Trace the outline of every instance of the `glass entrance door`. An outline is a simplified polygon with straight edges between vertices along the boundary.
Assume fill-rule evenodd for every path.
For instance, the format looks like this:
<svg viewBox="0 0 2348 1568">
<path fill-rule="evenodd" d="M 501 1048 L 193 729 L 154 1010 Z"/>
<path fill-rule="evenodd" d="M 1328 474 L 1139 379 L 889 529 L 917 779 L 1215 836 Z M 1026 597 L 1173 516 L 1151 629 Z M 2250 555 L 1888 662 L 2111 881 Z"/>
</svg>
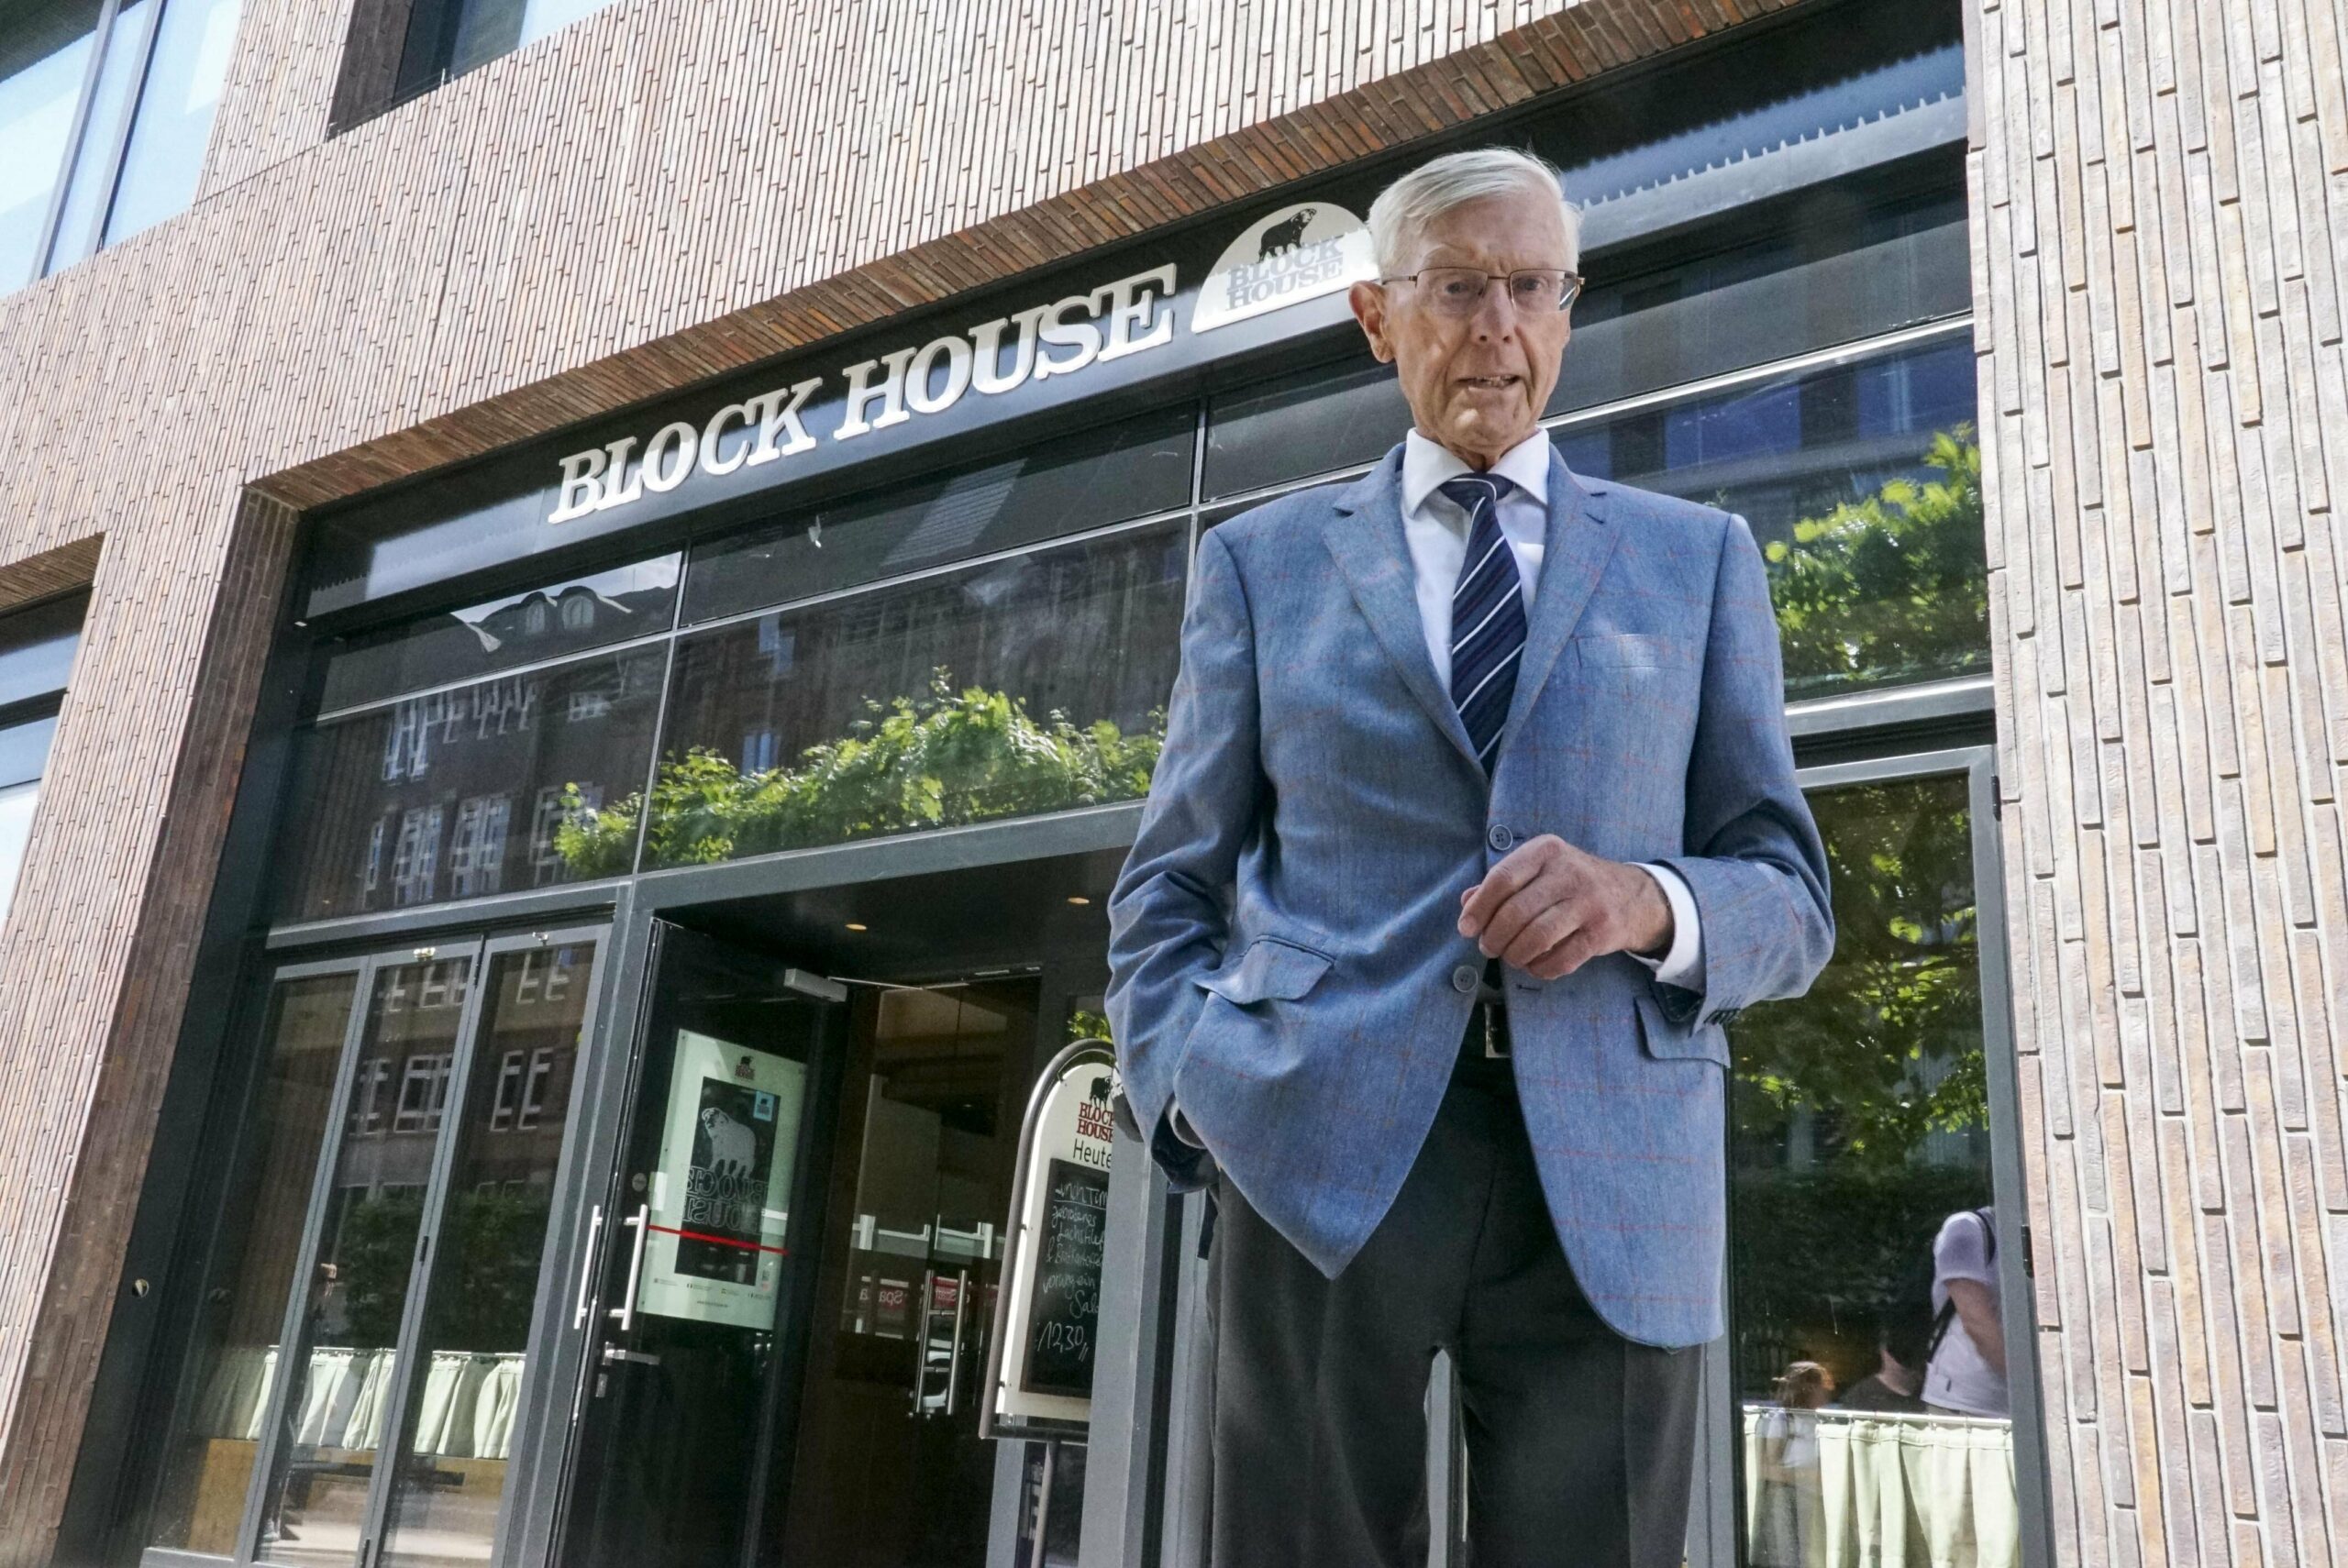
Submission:
<svg viewBox="0 0 2348 1568">
<path fill-rule="evenodd" d="M 575 1311 L 589 1328 L 559 1562 L 593 1568 L 729 1568 L 809 1563 L 832 1568 L 985 1568 L 995 1509 L 998 1454 L 976 1428 L 1015 1146 L 1037 1039 L 1036 982 L 1014 977 L 918 986 L 828 980 L 773 955 L 656 921 L 649 989 L 610 1187 L 586 1224 L 598 1234 Z"/>
<path fill-rule="evenodd" d="M 851 1055 L 840 1099 L 825 1253 L 817 1291 L 804 1424 L 792 1464 L 792 1496 L 780 1562 L 838 1568 L 984 1568 L 998 1464 L 995 1444 L 979 1438 L 978 1420 L 1019 1131 L 1038 1044 L 1036 982 L 1000 978 L 871 990 L 857 999 Z"/>
<path fill-rule="evenodd" d="M 754 1561 L 773 1500 L 777 1453 L 789 1453 L 795 1365 L 805 1339 L 818 1143 L 813 1137 L 830 1099 L 823 1071 L 838 1060 L 844 988 L 769 955 L 656 922 L 648 991 L 617 1168 L 590 1222 L 596 1256 L 574 1311 L 588 1330 L 586 1371 L 560 1562 L 590 1568 L 721 1568 Z"/>
</svg>

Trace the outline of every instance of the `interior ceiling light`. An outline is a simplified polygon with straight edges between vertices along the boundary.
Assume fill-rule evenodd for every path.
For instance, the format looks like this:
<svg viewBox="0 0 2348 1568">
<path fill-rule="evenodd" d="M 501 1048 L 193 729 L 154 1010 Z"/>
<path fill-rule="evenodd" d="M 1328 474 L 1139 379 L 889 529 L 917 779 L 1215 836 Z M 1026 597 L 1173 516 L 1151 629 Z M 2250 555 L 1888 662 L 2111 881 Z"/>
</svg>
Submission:
<svg viewBox="0 0 2348 1568">
<path fill-rule="evenodd" d="M 1089 906 L 1092 900 L 1088 897 L 1080 895 L 1073 895 L 1067 898 L 1067 902 L 1073 906 Z"/>
<path fill-rule="evenodd" d="M 869 928 L 866 924 L 856 922 L 847 922 L 844 929 L 853 933 L 865 933 Z"/>
</svg>

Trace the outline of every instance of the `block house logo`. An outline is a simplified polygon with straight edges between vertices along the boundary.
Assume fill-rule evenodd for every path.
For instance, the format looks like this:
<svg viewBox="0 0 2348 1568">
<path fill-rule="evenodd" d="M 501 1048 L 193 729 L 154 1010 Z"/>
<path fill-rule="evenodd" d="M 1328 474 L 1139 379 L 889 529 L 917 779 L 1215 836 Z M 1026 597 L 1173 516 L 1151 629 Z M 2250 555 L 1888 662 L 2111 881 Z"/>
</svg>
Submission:
<svg viewBox="0 0 2348 1568">
<path fill-rule="evenodd" d="M 1192 332 L 1210 331 L 1344 289 L 1355 282 L 1373 280 L 1378 272 L 1368 230 L 1362 221 L 1346 208 L 1326 201 L 1281 207 L 1250 225 L 1225 248 L 1202 285 L 1191 319 Z"/>
</svg>

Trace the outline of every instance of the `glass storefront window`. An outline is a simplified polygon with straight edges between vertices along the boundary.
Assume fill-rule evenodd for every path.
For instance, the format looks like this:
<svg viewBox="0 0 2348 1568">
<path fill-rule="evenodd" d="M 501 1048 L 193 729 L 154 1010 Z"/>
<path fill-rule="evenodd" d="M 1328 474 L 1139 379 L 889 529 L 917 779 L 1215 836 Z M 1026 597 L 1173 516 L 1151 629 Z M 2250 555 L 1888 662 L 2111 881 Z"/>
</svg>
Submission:
<svg viewBox="0 0 2348 1568">
<path fill-rule="evenodd" d="M 1966 314 L 1972 304 L 1965 198 L 1961 188 L 1886 201 L 1836 187 L 1811 193 L 1788 232 L 1690 259 L 1683 246 L 1666 246 L 1664 255 L 1617 280 L 1600 276 L 1576 306 L 1565 368 L 1546 412 L 1565 414 Z"/>
<path fill-rule="evenodd" d="M 688 576 L 683 620 L 690 624 L 797 601 L 1181 507 L 1191 499 L 1195 406 L 1186 402 L 1124 422 L 1070 433 L 1007 457 L 795 515 L 773 529 L 695 548 Z"/>
<path fill-rule="evenodd" d="M 644 856 L 647 867 L 719 861 L 754 854 L 1134 798 L 1146 793 L 1177 662 L 1188 553 L 1188 524 L 1178 520 L 731 624 L 681 639 Z M 560 842 L 572 876 L 616 875 L 630 867 L 645 801 L 637 795 L 576 819 Z"/>
<path fill-rule="evenodd" d="M 1599 277 L 1575 307 L 1573 334 L 1548 413 L 1564 414 L 1966 313 L 1971 301 L 1963 193 L 1954 190 L 1885 201 L 1833 190 L 1814 199 L 1818 211 L 1789 231 L 1688 259 L 1685 246 L 1623 278 Z M 1212 400 L 1204 491 L 1212 499 L 1373 462 L 1408 430 L 1412 418 L 1390 366 L 1378 364 L 1356 343 L 1339 359 Z"/>
<path fill-rule="evenodd" d="M 493 894 L 573 880 L 581 872 L 558 845 L 558 834 L 573 806 L 596 806 L 640 790 L 648 766 L 667 648 L 657 645 L 406 699 L 317 726 L 301 737 L 297 780 L 287 817 L 291 853 L 280 918 L 315 920 Z"/>
<path fill-rule="evenodd" d="M 474 966 L 469 957 L 383 966 L 375 972 L 368 1017 L 343 1111 L 315 1259 L 299 1288 L 301 1307 L 257 1556 L 263 1562 L 324 1568 L 354 1562 L 365 1533 L 367 1500 L 392 1397 L 400 1329 L 412 1283 L 413 1265 Z"/>
<path fill-rule="evenodd" d="M 356 970 L 284 979 L 272 989 L 264 1032 L 266 1055 L 247 1136 L 209 1252 L 182 1401 L 163 1446 L 162 1475 L 149 1539 L 158 1548 L 221 1556 L 234 1553 L 278 1361 L 278 1347 L 301 1247 L 314 1175 L 334 1110 L 334 1089 L 358 983 Z"/>
<path fill-rule="evenodd" d="M 327 713 L 408 692 L 447 686 L 667 631 L 673 626 L 683 557 L 674 554 L 611 569 L 567 578 L 347 640 L 327 655 L 319 710 Z"/>
<path fill-rule="evenodd" d="M 1659 403 L 1604 421 L 1564 425 L 1555 441 L 1574 472 L 1690 498 L 1744 514 L 1766 553 L 1781 636 L 1789 700 L 1988 671 L 1989 656 L 1984 518 L 1975 415 L 1974 358 L 1968 336 L 1897 348 L 1840 366 L 1799 371 L 1729 390 Z"/>
<path fill-rule="evenodd" d="M 1811 801 L 1828 852 L 1838 935 L 1836 956 L 1804 998 L 1751 1010 L 1732 1027 L 1731 1349 L 1742 1408 L 1746 1562 L 1760 1565 L 1824 1561 L 1829 1498 L 1871 1496 L 1886 1501 L 1859 1514 L 1855 1561 L 1890 1560 L 1909 1542 L 1868 1538 L 1890 1521 L 1960 1529 L 1980 1541 L 1983 1561 L 2017 1562 L 2019 1529 L 1991 1237 L 2004 1241 L 1991 1200 L 1985 1034 L 1967 778 L 1955 774 L 1822 790 Z"/>
<path fill-rule="evenodd" d="M 1709 171 L 1924 105 L 1963 99 L 1964 53 L 1952 12 L 1939 6 L 1919 15 L 1881 6 L 1852 16 L 1835 48 L 1794 55 L 1776 53 L 1767 87 L 1739 94 L 1734 100 L 1686 100 L 1663 111 L 1687 127 L 1656 135 L 1657 115 L 1617 112 L 1604 127 L 1625 144 L 1591 158 L 1588 149 L 1605 134 L 1576 139 L 1536 136 L 1534 145 L 1564 169 L 1568 193 L 1585 205 L 1600 205 Z M 1733 71 L 1738 53 L 1728 50 L 1714 64 Z"/>
<path fill-rule="evenodd" d="M 504 1498 L 558 1162 L 563 1146 L 573 1075 L 592 990 L 594 946 L 581 943 L 497 954 L 490 962 L 487 1019 L 474 1044 L 417 1352 L 408 1373 L 409 1391 L 382 1562 L 410 1568 L 456 1568 L 490 1560 Z"/>
</svg>

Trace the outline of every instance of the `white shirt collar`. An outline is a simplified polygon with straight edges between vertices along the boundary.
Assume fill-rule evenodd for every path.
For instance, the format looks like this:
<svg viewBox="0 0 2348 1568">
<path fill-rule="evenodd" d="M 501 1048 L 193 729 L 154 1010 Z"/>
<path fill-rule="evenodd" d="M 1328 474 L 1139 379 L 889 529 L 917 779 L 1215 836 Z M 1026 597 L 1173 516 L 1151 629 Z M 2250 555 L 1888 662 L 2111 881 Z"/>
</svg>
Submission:
<svg viewBox="0 0 2348 1568">
<path fill-rule="evenodd" d="M 1401 478 L 1402 507 L 1406 514 L 1418 513 L 1442 483 L 1456 476 L 1476 471 L 1456 455 L 1413 428 L 1406 435 Z M 1546 507 L 1551 445 L 1546 431 L 1537 430 L 1501 457 L 1490 470 L 1514 482 L 1534 504 Z"/>
</svg>

